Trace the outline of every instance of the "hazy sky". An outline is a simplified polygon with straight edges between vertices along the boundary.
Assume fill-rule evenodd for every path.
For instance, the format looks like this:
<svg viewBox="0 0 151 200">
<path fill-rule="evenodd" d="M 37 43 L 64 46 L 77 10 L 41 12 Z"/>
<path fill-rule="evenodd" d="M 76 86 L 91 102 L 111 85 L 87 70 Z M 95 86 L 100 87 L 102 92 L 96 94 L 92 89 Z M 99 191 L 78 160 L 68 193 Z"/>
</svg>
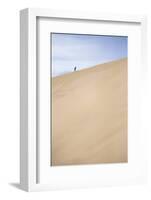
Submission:
<svg viewBox="0 0 151 200">
<path fill-rule="evenodd" d="M 53 33 L 51 34 L 52 38 L 52 56 L 51 54 L 52 62 L 52 76 L 58 76 L 67 73 L 72 72 L 74 67 L 76 66 L 78 70 L 94 66 L 94 65 L 103 63 L 127 57 L 127 52 L 128 37 L 124 36 L 103 36 L 89 35 L 67 34 L 61 34 Z"/>
</svg>

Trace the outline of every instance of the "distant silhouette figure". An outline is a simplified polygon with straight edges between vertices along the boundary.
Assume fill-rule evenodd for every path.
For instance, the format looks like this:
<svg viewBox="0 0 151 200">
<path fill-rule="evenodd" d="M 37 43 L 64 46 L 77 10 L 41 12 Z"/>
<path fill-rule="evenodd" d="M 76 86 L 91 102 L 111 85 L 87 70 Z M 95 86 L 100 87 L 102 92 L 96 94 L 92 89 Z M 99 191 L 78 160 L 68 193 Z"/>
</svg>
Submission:
<svg viewBox="0 0 151 200">
<path fill-rule="evenodd" d="M 75 65 L 74 70 L 75 72 L 77 68 L 77 67 Z"/>
</svg>

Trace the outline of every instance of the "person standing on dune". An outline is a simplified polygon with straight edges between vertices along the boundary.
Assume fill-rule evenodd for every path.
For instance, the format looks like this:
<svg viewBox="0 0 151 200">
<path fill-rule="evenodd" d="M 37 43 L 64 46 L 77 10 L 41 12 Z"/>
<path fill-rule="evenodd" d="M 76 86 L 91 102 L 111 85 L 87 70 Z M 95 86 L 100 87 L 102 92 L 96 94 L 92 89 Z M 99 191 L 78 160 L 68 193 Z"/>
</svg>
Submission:
<svg viewBox="0 0 151 200">
<path fill-rule="evenodd" d="M 77 67 L 75 65 L 74 70 L 75 72 L 77 68 Z"/>
</svg>

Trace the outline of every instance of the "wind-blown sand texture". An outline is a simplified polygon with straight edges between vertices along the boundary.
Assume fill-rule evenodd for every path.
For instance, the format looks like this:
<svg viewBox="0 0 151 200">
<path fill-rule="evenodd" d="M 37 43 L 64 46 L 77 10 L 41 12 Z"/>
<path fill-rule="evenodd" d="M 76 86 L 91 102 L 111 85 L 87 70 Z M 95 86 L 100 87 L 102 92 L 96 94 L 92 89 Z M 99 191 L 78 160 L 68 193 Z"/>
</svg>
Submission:
<svg viewBox="0 0 151 200">
<path fill-rule="evenodd" d="M 52 78 L 52 149 L 51 156 L 52 154 L 51 166 L 65 165 L 83 164 L 106 163 L 119 163 L 128 161 L 127 148 L 127 97 L 128 93 L 127 89 L 127 58 L 99 65 L 71 73 Z"/>
</svg>

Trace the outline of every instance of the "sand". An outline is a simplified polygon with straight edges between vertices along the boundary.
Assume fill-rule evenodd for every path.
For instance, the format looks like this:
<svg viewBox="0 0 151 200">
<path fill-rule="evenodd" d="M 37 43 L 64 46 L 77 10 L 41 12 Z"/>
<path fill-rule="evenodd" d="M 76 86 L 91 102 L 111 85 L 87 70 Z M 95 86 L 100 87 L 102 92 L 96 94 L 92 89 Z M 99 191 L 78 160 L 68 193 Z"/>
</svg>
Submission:
<svg viewBox="0 0 151 200">
<path fill-rule="evenodd" d="M 102 64 L 78 71 L 60 76 L 52 78 L 52 150 L 51 154 L 52 156 L 51 165 L 55 166 L 62 165 L 90 164 L 109 163 L 121 163 L 128 161 L 127 144 L 127 94 L 127 58 L 119 60 L 103 64 Z"/>
</svg>

